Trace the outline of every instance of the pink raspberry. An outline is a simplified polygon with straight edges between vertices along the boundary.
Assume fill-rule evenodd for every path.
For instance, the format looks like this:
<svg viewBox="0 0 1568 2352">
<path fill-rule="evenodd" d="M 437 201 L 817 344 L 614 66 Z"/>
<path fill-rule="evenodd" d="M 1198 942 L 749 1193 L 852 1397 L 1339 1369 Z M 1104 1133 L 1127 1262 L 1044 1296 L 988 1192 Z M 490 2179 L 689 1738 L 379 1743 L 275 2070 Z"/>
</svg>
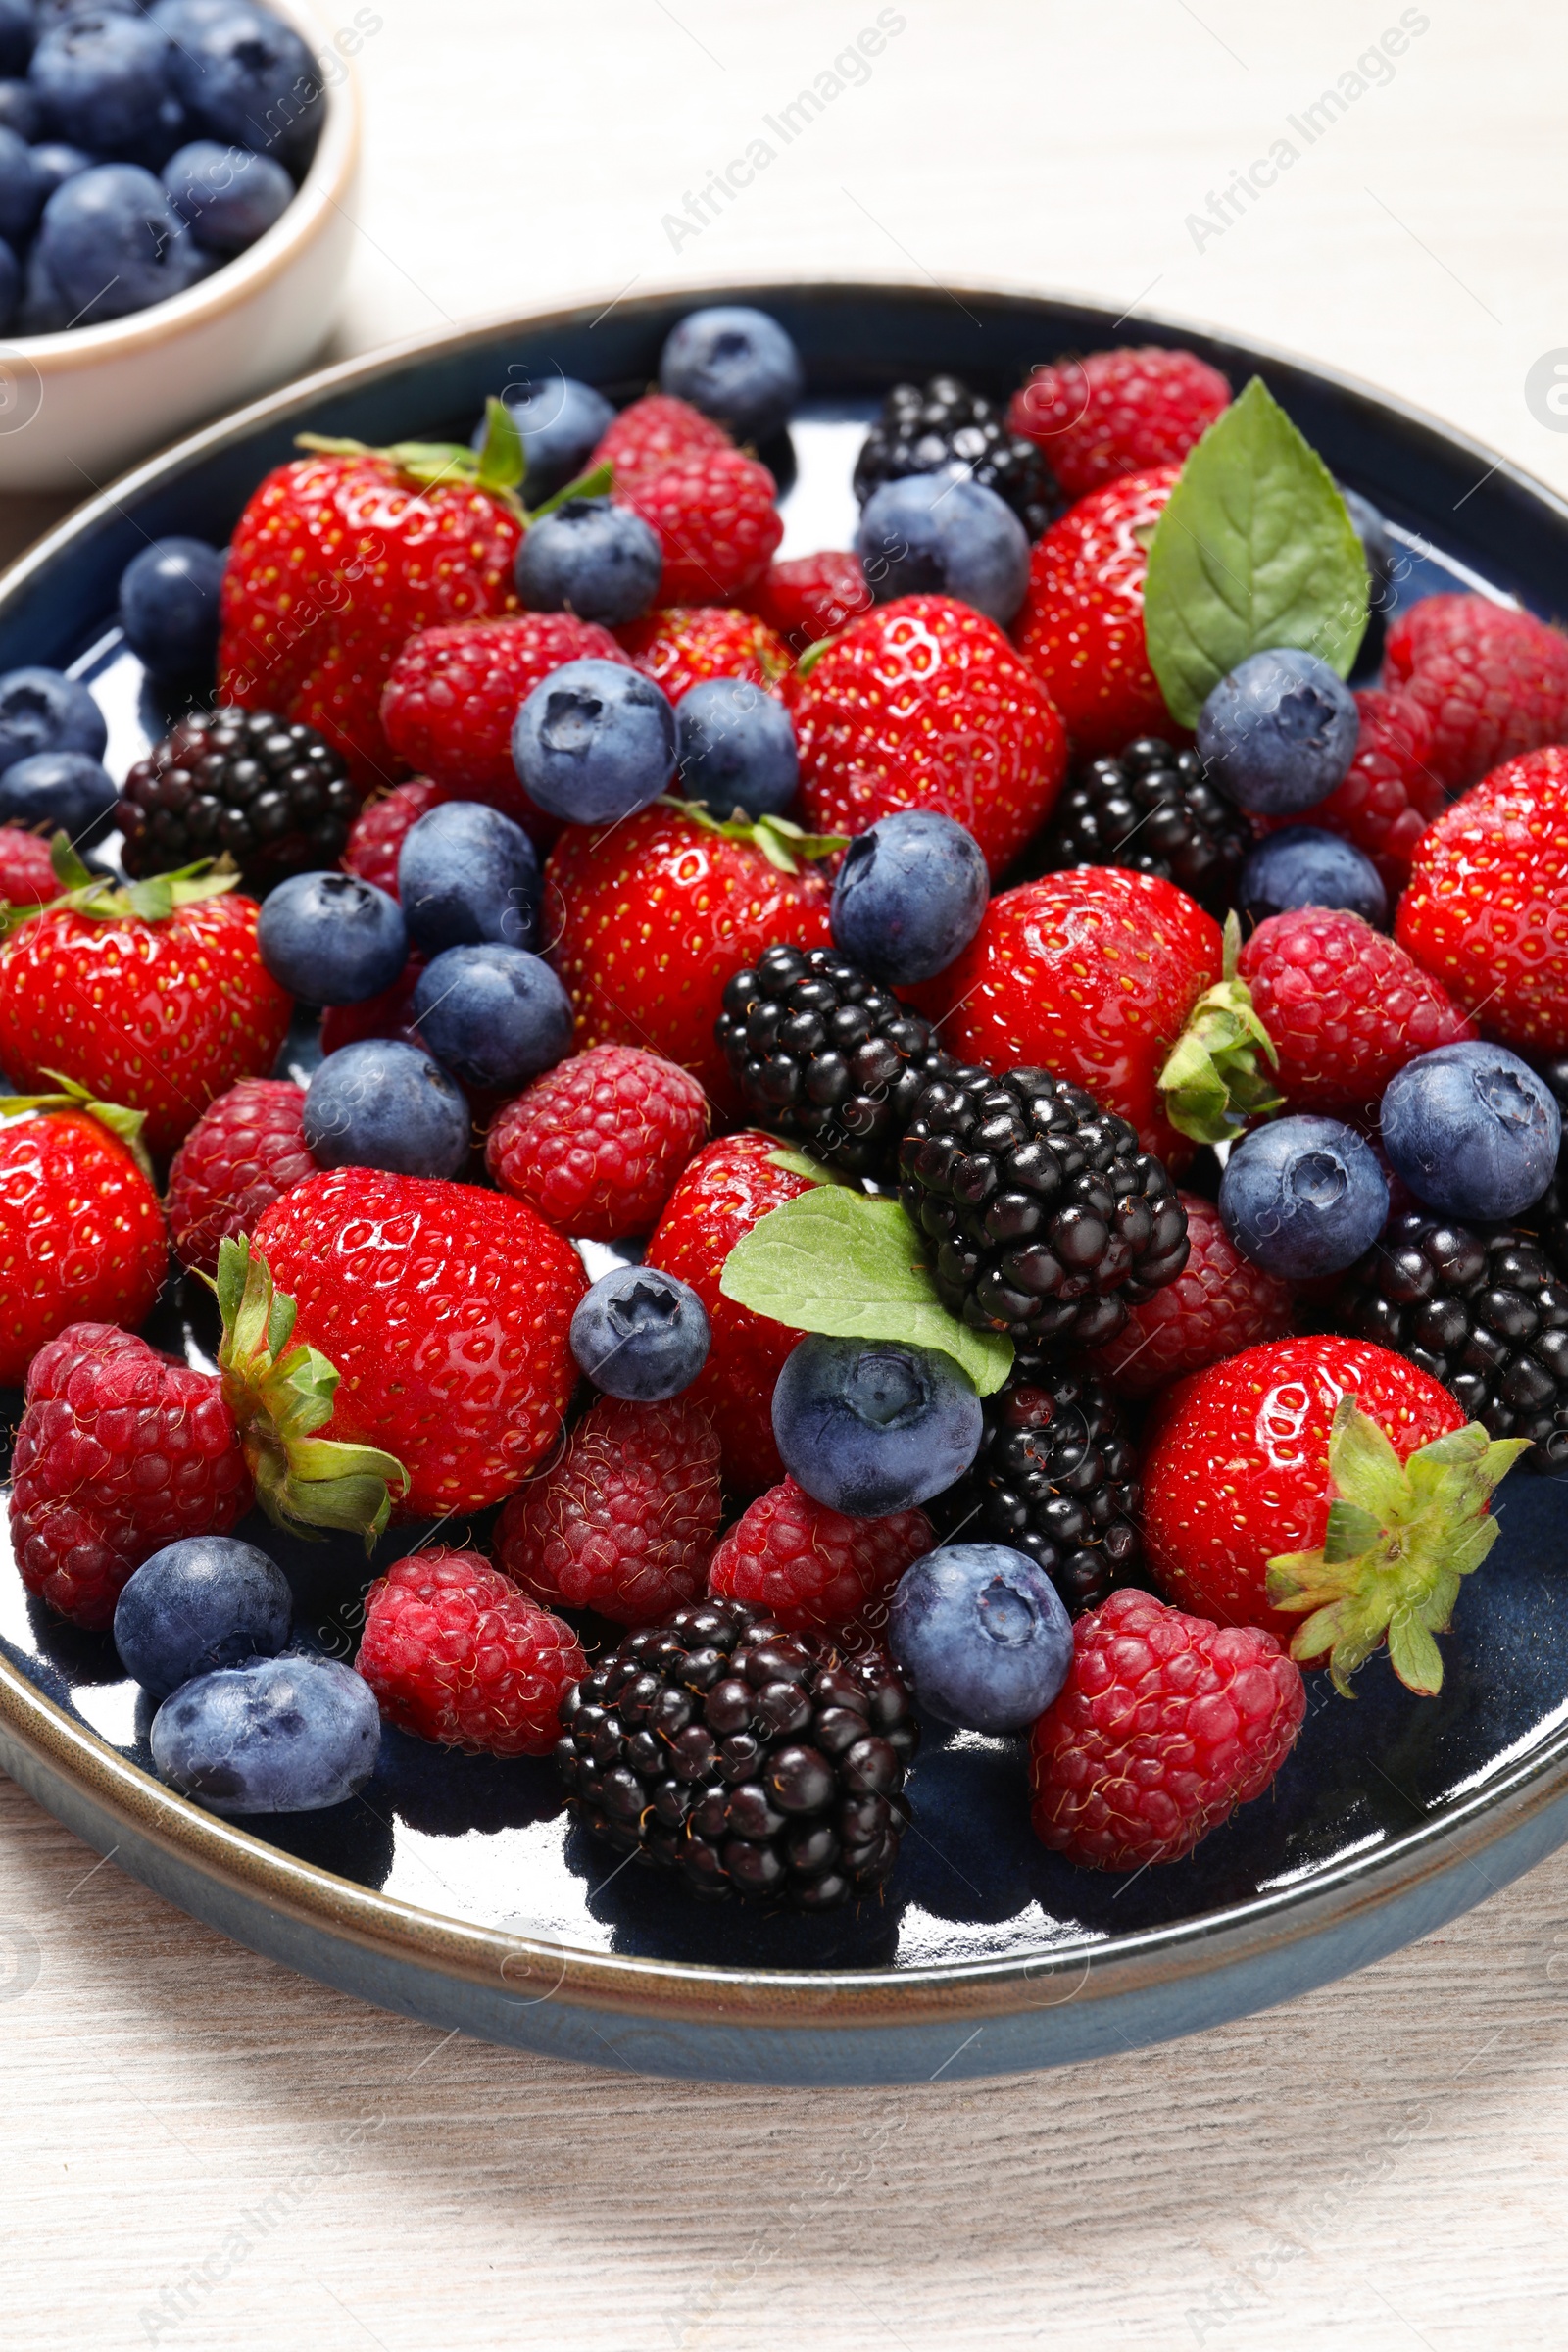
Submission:
<svg viewBox="0 0 1568 2352">
<path fill-rule="evenodd" d="M 0 826 L 0 901 L 15 906 L 48 904 L 60 895 L 60 885 L 53 872 L 49 841 L 17 825 Z"/>
<path fill-rule="evenodd" d="M 398 898 L 398 861 L 403 843 L 415 823 L 434 807 L 457 796 L 452 788 L 427 777 L 419 777 L 399 785 L 366 805 L 351 830 L 340 863 L 344 869 Z"/>
<path fill-rule="evenodd" d="M 1242 948 L 1237 969 L 1280 1056 L 1273 1076 L 1291 1110 L 1352 1112 L 1371 1120 L 1389 1080 L 1409 1061 L 1441 1046 L 1475 1037 L 1474 1023 L 1403 948 L 1350 912 L 1304 906 L 1268 917 Z"/>
<path fill-rule="evenodd" d="M 656 478 L 686 457 L 732 448 L 725 429 L 675 396 L 654 393 L 633 403 L 617 416 L 593 453 L 590 466 L 612 465 L 616 491 Z"/>
<path fill-rule="evenodd" d="M 1111 1342 L 1087 1356 L 1088 1367 L 1125 1397 L 1138 1398 L 1152 1395 L 1172 1380 L 1289 1331 L 1293 1301 L 1291 1286 L 1262 1271 L 1240 1253 L 1226 1233 L 1214 1204 L 1183 1190 L 1178 1197 L 1187 1215 L 1190 1252 L 1184 1271 L 1141 1305 L 1130 1307 L 1126 1324 Z"/>
<path fill-rule="evenodd" d="M 175 1252 L 187 1268 L 215 1275 L 220 1241 L 251 1233 L 264 1210 L 317 1167 L 303 1135 L 304 1089 L 289 1082 L 248 1078 L 239 1082 L 209 1106 L 179 1149 L 171 1167 L 166 1208 Z"/>
<path fill-rule="evenodd" d="M 784 532 L 775 505 L 776 485 L 767 468 L 726 444 L 675 460 L 663 472 L 641 474 L 631 482 L 616 481 L 615 500 L 637 512 L 659 536 L 664 559 L 658 599 L 659 606 L 731 605 L 761 576 Z"/>
<path fill-rule="evenodd" d="M 709 1568 L 709 1592 L 760 1607 L 791 1631 L 819 1630 L 841 1635 L 852 1628 L 859 1637 L 857 1648 L 879 1639 L 891 1593 L 909 1564 L 935 1547 L 936 1537 L 923 1511 L 912 1509 L 879 1518 L 851 1518 L 826 1507 L 787 1478 L 755 1500 L 719 1544 Z"/>
<path fill-rule="evenodd" d="M 401 1560 L 368 1590 L 357 1670 L 369 1685 L 387 1721 L 433 1742 L 501 1756 L 548 1755 L 559 1738 L 561 1701 L 588 1669 L 572 1629 L 537 1605 L 477 1553 L 441 1547 L 418 1552 Z"/>
<path fill-rule="evenodd" d="M 702 1087 L 687 1070 L 640 1048 L 606 1043 L 555 1066 L 495 1116 L 486 1147 L 487 1171 L 502 1188 L 525 1201 L 558 1230 L 580 1240 L 610 1242 L 650 1234 L 682 1172 L 704 1142 L 711 1113 Z"/>
<path fill-rule="evenodd" d="M 1533 615 L 1471 594 L 1444 594 L 1421 599 L 1396 618 L 1388 634 L 1383 671 L 1384 685 L 1403 692 L 1422 706 L 1432 726 L 1430 767 L 1451 794 L 1463 791 L 1502 761 L 1568 737 L 1568 638 Z"/>
<path fill-rule="evenodd" d="M 1065 493 L 1075 500 L 1124 474 L 1181 461 L 1229 403 L 1231 394 L 1227 378 L 1188 350 L 1123 347 L 1040 367 L 1013 398 L 1007 416 L 1008 429 L 1036 443 Z"/>
</svg>

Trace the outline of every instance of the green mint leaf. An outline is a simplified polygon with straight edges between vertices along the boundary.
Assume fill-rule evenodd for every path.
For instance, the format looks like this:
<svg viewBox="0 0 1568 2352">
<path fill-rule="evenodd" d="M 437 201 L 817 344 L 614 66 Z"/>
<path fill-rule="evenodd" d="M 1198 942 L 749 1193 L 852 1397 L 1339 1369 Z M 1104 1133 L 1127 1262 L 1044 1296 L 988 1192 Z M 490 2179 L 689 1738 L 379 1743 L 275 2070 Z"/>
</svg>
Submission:
<svg viewBox="0 0 1568 2352">
<path fill-rule="evenodd" d="M 974 1331 L 944 1309 L 921 1258 L 924 1244 L 898 1202 L 824 1184 L 781 1205 L 741 1238 L 726 1262 L 720 1284 L 723 1294 L 761 1315 L 801 1330 L 829 1336 L 892 1341 L 940 1350 L 957 1362 L 983 1396 L 1002 1387 L 1011 1366 L 1014 1349 L 1004 1335 Z"/>
<path fill-rule="evenodd" d="M 1284 645 L 1315 653 L 1343 677 L 1348 674 L 1367 623 L 1368 582 L 1365 557 L 1329 469 L 1256 376 L 1191 451 L 1154 532 L 1150 550 L 1144 615 L 1149 659 L 1175 720 L 1192 728 L 1211 689 L 1250 655 Z"/>
</svg>

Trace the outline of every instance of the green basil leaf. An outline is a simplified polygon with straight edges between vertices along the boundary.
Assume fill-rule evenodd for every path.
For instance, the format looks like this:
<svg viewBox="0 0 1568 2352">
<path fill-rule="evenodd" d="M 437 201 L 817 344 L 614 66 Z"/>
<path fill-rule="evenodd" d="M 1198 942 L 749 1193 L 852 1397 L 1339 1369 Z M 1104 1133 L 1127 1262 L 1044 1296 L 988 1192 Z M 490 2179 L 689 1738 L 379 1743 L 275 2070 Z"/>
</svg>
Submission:
<svg viewBox="0 0 1568 2352">
<path fill-rule="evenodd" d="M 1369 586 L 1365 558 L 1343 499 L 1327 467 L 1256 376 L 1192 450 L 1152 535 L 1143 613 L 1150 662 L 1174 719 L 1193 728 L 1209 692 L 1246 658 L 1269 647 L 1291 647 L 1314 653 L 1342 677 L 1348 676 L 1366 627 Z"/>
<path fill-rule="evenodd" d="M 764 1217 L 739 1241 L 726 1261 L 719 1287 L 725 1296 L 760 1314 L 797 1329 L 829 1336 L 892 1341 L 940 1350 L 957 1362 L 983 1396 L 1002 1387 L 1011 1366 L 1014 1348 L 1004 1335 L 974 1331 L 947 1311 L 921 1259 L 924 1243 L 898 1202 L 827 1184 L 798 1196 Z"/>
</svg>

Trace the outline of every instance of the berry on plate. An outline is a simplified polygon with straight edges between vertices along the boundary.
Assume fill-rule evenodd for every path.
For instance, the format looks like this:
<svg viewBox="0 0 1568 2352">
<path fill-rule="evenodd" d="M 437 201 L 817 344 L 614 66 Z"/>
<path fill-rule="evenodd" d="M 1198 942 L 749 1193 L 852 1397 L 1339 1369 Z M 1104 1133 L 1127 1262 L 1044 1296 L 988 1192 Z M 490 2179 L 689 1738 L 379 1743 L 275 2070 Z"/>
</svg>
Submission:
<svg viewBox="0 0 1568 2352">
<path fill-rule="evenodd" d="M 1171 738 L 1174 726 L 1148 660 L 1143 610 L 1149 545 L 1180 470 L 1168 465 L 1125 476 L 1082 499 L 1054 523 L 1033 552 L 1029 587 L 1012 632 L 1020 654 L 1046 687 L 1079 755 L 1116 754 L 1135 737 Z"/>
<path fill-rule="evenodd" d="M 651 1403 L 602 1396 L 572 1431 L 562 1456 L 512 1495 L 497 1527 L 499 1563 L 522 1590 L 546 1608 L 588 1609 L 624 1626 L 651 1624 L 701 1592 L 722 1518 L 718 1441 L 707 1410 L 686 1396 Z"/>
<path fill-rule="evenodd" d="M 863 508 L 884 484 L 910 477 L 937 476 L 969 480 L 1000 496 L 1015 514 L 1031 540 L 1038 539 L 1050 520 L 1054 501 L 1051 474 L 1036 449 L 998 405 L 951 374 L 941 374 L 923 384 L 900 383 L 891 390 L 857 458 L 854 490 Z"/>
<path fill-rule="evenodd" d="M 1429 766 L 1450 793 L 1464 791 L 1500 763 L 1568 737 L 1568 639 L 1531 614 L 1472 594 L 1446 594 L 1420 599 L 1390 625 L 1382 683 L 1423 708 L 1431 722 Z"/>
<path fill-rule="evenodd" d="M 748 594 L 752 607 L 784 645 L 798 653 L 835 634 L 869 609 L 873 601 L 857 556 L 848 551 L 824 550 L 810 556 L 774 563 Z"/>
<path fill-rule="evenodd" d="M 1175 1379 L 1288 1331 L 1294 1298 L 1290 1286 L 1246 1258 L 1229 1236 L 1215 1204 L 1184 1190 L 1177 1196 L 1188 1220 L 1189 1255 L 1183 1271 L 1146 1301 L 1131 1306 L 1121 1331 L 1090 1356 L 1091 1368 L 1119 1395 L 1134 1399 L 1150 1396 Z"/>
<path fill-rule="evenodd" d="M 550 964 L 522 949 L 492 942 L 452 947 L 433 958 L 416 983 L 412 1008 L 420 1038 L 445 1070 L 467 1087 L 509 1094 L 559 1061 L 568 1050 L 573 1030 L 570 1002 Z"/>
<path fill-rule="evenodd" d="M 304 1089 L 288 1081 L 243 1080 L 210 1105 L 187 1137 L 171 1164 L 166 1203 L 171 1238 L 180 1262 L 194 1270 L 215 1275 L 220 1242 L 251 1232 L 264 1209 L 317 1167 L 303 1136 Z"/>
<path fill-rule="evenodd" d="M 734 448 L 725 429 L 683 399 L 657 392 L 632 403 L 612 421 L 592 453 L 593 467 L 612 465 L 617 489 L 656 478 L 686 459 Z"/>
<path fill-rule="evenodd" d="M 855 1517 L 881 1517 L 913 1508 L 954 1486 L 974 1460 L 983 1431 L 981 1406 L 971 1380 L 954 1358 L 931 1348 L 813 1335 L 806 1336 L 788 1356 L 774 1388 L 771 1412 L 774 1436 L 784 1467 L 800 1486 L 829 1507 Z"/>
<path fill-rule="evenodd" d="M 58 895 L 60 886 L 54 872 L 49 841 L 16 824 L 0 824 L 0 902 L 9 906 L 27 907 L 45 905 Z"/>
<path fill-rule="evenodd" d="M 1012 400 L 1006 416 L 1010 431 L 1033 442 L 1069 498 L 1078 499 L 1136 470 L 1178 464 L 1231 400 L 1226 377 L 1188 350 L 1151 346 L 1117 348 L 1036 368 Z"/>
<path fill-rule="evenodd" d="M 1029 576 L 1029 541 L 1023 525 L 1004 498 L 970 478 L 919 473 L 885 483 L 868 498 L 856 536 L 856 550 L 865 579 L 878 604 L 918 593 L 936 593 L 961 600 L 1005 628 L 1012 621 L 1023 599 Z"/>
<path fill-rule="evenodd" d="M 990 893 L 985 859 L 972 835 L 952 819 L 927 810 L 904 809 L 882 818 L 851 842 L 835 878 L 830 918 L 836 947 L 883 986 L 898 988 L 936 976 L 966 947 L 980 925 Z"/>
<path fill-rule="evenodd" d="M 400 785 L 367 803 L 352 828 L 340 861 L 345 870 L 395 898 L 398 894 L 398 867 L 403 844 L 414 824 L 441 802 L 463 797 L 459 789 L 423 776 Z"/>
<path fill-rule="evenodd" d="M 1285 646 L 1252 653 L 1215 686 L 1202 704 L 1197 727 L 1197 747 L 1208 776 L 1242 808 L 1268 816 L 1297 815 L 1322 802 L 1343 780 L 1358 742 L 1359 717 L 1352 693 L 1326 662 L 1308 652 Z"/>
<path fill-rule="evenodd" d="M 595 447 L 615 417 L 613 409 L 601 393 L 582 381 L 558 374 L 552 369 L 538 378 L 511 378 L 500 396 L 522 441 L 525 463 L 523 485 L 529 505 L 536 509 L 588 471 Z M 473 432 L 472 447 L 481 450 L 489 424 L 488 409 Z"/>
<path fill-rule="evenodd" d="M 1263 1125 L 1241 1137 L 1229 1152 L 1219 1189 L 1218 1211 L 1235 1247 L 1265 1272 L 1287 1280 L 1307 1281 L 1342 1272 L 1374 1241 L 1389 1216 L 1389 1182 L 1371 1147 L 1355 1130 L 1334 1119 L 1297 1114 Z"/>
<path fill-rule="evenodd" d="M 370 1781 L 379 1755 L 381 1729 L 375 1698 L 361 1676 L 336 1659 L 298 1655 L 266 1659 L 198 1675 L 164 1701 L 153 1720 L 149 1736 L 154 1768 L 167 1784 L 223 1816 L 313 1811 L 342 1803 Z"/>
<path fill-rule="evenodd" d="M 333 864 L 345 848 L 360 800 L 337 754 L 310 727 L 281 720 L 267 710 L 220 710 L 187 717 L 128 771 L 119 814 L 123 837 L 122 863 L 132 877 L 163 872 L 224 851 L 236 861 L 246 884 L 260 895 L 284 876 Z"/>
<path fill-rule="evenodd" d="M 560 1232 L 604 1244 L 651 1232 L 683 1171 L 705 1139 L 710 1115 L 704 1090 L 690 1072 L 636 1046 L 605 1044 L 559 1063 L 496 1114 L 486 1145 L 486 1168 L 503 1190 L 525 1201 Z"/>
<path fill-rule="evenodd" d="M 708 1589 L 714 1596 L 741 1600 L 766 1613 L 791 1632 L 819 1631 L 835 1635 L 841 1648 L 860 1647 L 882 1636 L 889 1597 L 907 1567 L 935 1546 L 936 1539 L 926 1515 L 917 1508 L 880 1518 L 850 1517 L 816 1500 L 789 1477 L 756 1499 L 721 1539 L 709 1566 Z"/>
<path fill-rule="evenodd" d="M 1127 1425 L 1111 1396 L 1081 1369 L 1021 1352 L 1002 1389 L 984 1400 L 985 1433 L 972 1474 L 957 1499 L 974 1505 L 975 1536 L 1028 1555 L 1048 1574 L 1071 1616 L 1100 1603 L 1115 1586 L 1135 1575 L 1140 1559 L 1138 1459 Z"/>
<path fill-rule="evenodd" d="M 1340 835 L 1319 825 L 1289 825 L 1265 839 L 1247 858 L 1235 889 L 1240 911 L 1252 926 L 1282 911 L 1310 906 L 1354 912 L 1375 928 L 1386 927 L 1389 909 L 1388 892 L 1372 859 Z"/>
<path fill-rule="evenodd" d="M 1073 1655 L 1072 1624 L 1049 1574 L 1029 1555 L 993 1543 L 945 1545 L 916 1560 L 900 1582 L 889 1610 L 888 1648 L 919 1703 L 930 1713 L 962 1728 L 993 1735 L 1022 1731 L 1049 1707 L 1060 1690 Z"/>
<path fill-rule="evenodd" d="M 374 1038 L 347 1045 L 318 1064 L 307 1089 L 303 1117 L 303 1137 L 318 1169 L 355 1167 L 386 1170 L 410 1177 L 452 1178 L 464 1168 L 470 1151 L 470 1115 L 466 1099 L 455 1079 L 420 1047 Z"/>
<path fill-rule="evenodd" d="M 161 1699 L 196 1676 L 279 1653 L 290 1638 L 293 1604 L 288 1579 L 269 1555 L 253 1545 L 226 1536 L 182 1539 L 161 1549 L 134 1572 L 119 1595 L 112 1628 L 116 1648 L 128 1674 Z"/>
<path fill-rule="evenodd" d="M 615 506 L 607 498 L 572 498 L 531 525 L 516 553 L 514 575 L 519 603 L 532 612 L 573 612 L 585 620 L 612 628 L 633 620 L 649 607 L 659 588 L 663 563 L 662 544 L 651 526 L 627 508 Z"/>
<path fill-rule="evenodd" d="M 641 1403 L 661 1402 L 682 1394 L 700 1374 L 711 1344 L 707 1311 L 691 1287 L 663 1270 L 629 1264 L 613 1269 L 594 1283 L 574 1313 L 570 1333 L 571 1351 L 584 1374 L 607 1396 Z"/>
<path fill-rule="evenodd" d="M 780 701 L 750 680 L 724 677 L 698 682 L 685 696 L 676 714 L 680 793 L 718 818 L 756 818 L 787 810 L 799 790 L 799 755 L 791 715 Z"/>
<path fill-rule="evenodd" d="M 722 423 L 739 440 L 760 441 L 786 424 L 806 382 L 799 353 L 785 329 L 767 314 L 747 306 L 713 304 L 688 314 L 669 334 L 660 358 L 661 389 Z"/>
<path fill-rule="evenodd" d="M 758 687 L 772 687 L 793 666 L 790 652 L 774 629 L 753 612 L 716 606 L 693 606 L 655 611 L 619 629 L 617 639 L 635 666 L 662 688 L 671 703 L 676 705 L 693 685 L 714 677 L 743 679 Z"/>
<path fill-rule="evenodd" d="M 1393 902 L 1408 879 L 1411 859 L 1424 829 L 1443 811 L 1448 796 L 1431 764 L 1432 721 L 1424 706 L 1405 693 L 1363 688 L 1354 695 L 1359 719 L 1356 747 L 1342 782 L 1310 813 L 1312 823 L 1340 835 L 1373 860 Z"/>
<path fill-rule="evenodd" d="M 411 945 L 427 956 L 455 947 L 490 942 L 526 950 L 536 946 L 541 886 L 538 858 L 532 841 L 521 825 L 487 803 L 446 799 L 416 819 L 406 835 L 399 855 L 397 892 Z"/>
<path fill-rule="evenodd" d="M 382 995 L 401 977 L 409 958 L 408 927 L 396 898 L 353 873 L 324 871 L 292 876 L 270 895 L 259 915 L 258 945 L 265 967 L 279 986 L 308 1003 L 325 1006 L 358 1004 Z"/>
<path fill-rule="evenodd" d="M 373 1692 L 383 1719 L 420 1738 L 474 1753 L 547 1756 L 559 1740 L 561 1704 L 586 1669 L 583 1654 L 571 1628 L 537 1604 L 476 1552 L 438 1547 L 416 1552 L 397 1562 L 367 1593 L 365 1623 L 356 1667 Z"/>
<path fill-rule="evenodd" d="M 168 1270 L 168 1235 L 140 1139 L 141 1117 L 93 1101 L 79 1088 L 67 1085 L 50 1094 L 0 1098 L 0 1387 L 19 1387 L 36 1350 L 72 1323 L 89 1322 L 134 1328 L 150 1313 Z"/>
<path fill-rule="evenodd" d="M 1255 840 L 1250 820 L 1208 781 L 1196 750 L 1176 751 L 1158 738 L 1141 737 L 1126 745 L 1115 759 L 1106 755 L 1089 761 L 1065 787 L 1048 827 L 1028 855 L 1031 871 L 1061 871 L 1083 864 L 1118 866 L 1169 880 L 1221 921 L 1235 900 L 1238 875 Z"/>
<path fill-rule="evenodd" d="M 63 830 L 77 848 L 97 843 L 122 817 L 122 802 L 111 777 L 98 761 L 74 751 L 47 751 L 17 760 L 0 775 L 0 823 L 54 832 Z M 161 864 L 176 864 L 179 859 L 164 859 Z"/>
<path fill-rule="evenodd" d="M 1236 969 L 1275 1049 L 1274 1081 L 1292 1110 L 1347 1110 L 1370 1121 L 1390 1078 L 1416 1056 L 1474 1035 L 1474 1026 L 1442 987 L 1402 948 L 1352 912 L 1304 906 L 1263 920 L 1241 949 Z"/>
<path fill-rule="evenodd" d="M 1220 1625 L 1164 1605 L 1146 1592 L 1127 1591 L 1115 1594 L 1074 1627 L 1072 1663 L 1064 1689 L 1031 1734 L 1032 1823 L 1044 1845 L 1082 1866 L 1119 1871 L 1177 1861 L 1271 1783 L 1294 1744 L 1306 1709 L 1301 1673 L 1266 1631 Z"/>
<path fill-rule="evenodd" d="M 767 467 L 726 443 L 722 447 L 698 450 L 672 461 L 663 471 L 640 471 L 629 480 L 617 467 L 612 495 L 654 530 L 663 557 L 656 600 L 662 606 L 712 604 L 731 606 L 761 577 L 784 532 L 776 508 L 776 484 Z"/>
<path fill-rule="evenodd" d="M 613 825 L 644 808 L 665 791 L 675 774 L 677 726 L 667 696 L 642 673 L 619 664 L 589 660 L 565 663 L 536 687 L 518 711 L 512 736 L 517 776 L 532 803 L 568 826 Z"/>
<path fill-rule="evenodd" d="M 1390 1082 L 1381 1104 L 1381 1137 L 1392 1167 L 1415 1196 L 1431 1207 L 1474 1221 L 1504 1221 L 1533 1206 L 1553 1177 L 1562 1137 L 1562 1117 L 1554 1095 L 1542 1077 L 1508 1050 L 1474 1040 L 1446 1046 L 1406 1063 Z"/>
</svg>

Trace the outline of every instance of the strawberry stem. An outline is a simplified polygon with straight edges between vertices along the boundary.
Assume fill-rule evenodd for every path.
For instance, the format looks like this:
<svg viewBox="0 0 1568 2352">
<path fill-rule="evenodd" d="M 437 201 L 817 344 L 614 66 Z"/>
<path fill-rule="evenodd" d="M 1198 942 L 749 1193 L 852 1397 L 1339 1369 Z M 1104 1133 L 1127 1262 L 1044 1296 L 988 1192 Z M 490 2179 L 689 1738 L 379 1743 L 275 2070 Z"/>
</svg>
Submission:
<svg viewBox="0 0 1568 2352">
<path fill-rule="evenodd" d="M 1197 1142 L 1212 1145 L 1235 1139 L 1251 1119 L 1272 1115 L 1284 1102 L 1260 1064 L 1278 1067 L 1278 1053 L 1236 967 L 1240 947 L 1240 921 L 1233 910 L 1225 921 L 1223 978 L 1199 999 L 1157 1080 L 1167 1121 L 1180 1133 Z"/>
<path fill-rule="evenodd" d="M 93 873 L 79 857 L 63 829 L 52 836 L 51 860 L 62 892 L 47 905 L 23 907 L 0 906 L 0 940 L 40 915 L 70 909 L 95 920 L 118 921 L 131 915 L 150 923 L 166 922 L 176 908 L 233 892 L 241 877 L 226 853 L 216 860 L 204 859 L 168 873 L 119 885 L 110 875 Z"/>
<path fill-rule="evenodd" d="M 738 814 L 730 820 L 717 819 L 705 807 L 671 796 L 663 796 L 654 805 L 676 811 L 700 829 L 731 841 L 745 842 L 758 849 L 776 869 L 793 875 L 799 870 L 797 859 L 814 861 L 839 854 L 849 846 L 851 836 L 807 834 L 804 829 L 782 816 L 766 814 L 755 819 Z"/>
<path fill-rule="evenodd" d="M 127 1148 L 143 1175 L 156 1187 L 154 1167 L 142 1137 L 146 1113 L 98 1100 L 77 1082 L 51 1068 L 44 1074 L 55 1080 L 60 1091 L 47 1094 L 0 1096 L 0 1118 L 27 1113 L 72 1110 L 94 1119 Z"/>
<path fill-rule="evenodd" d="M 296 436 L 296 447 L 315 453 L 350 457 L 373 457 L 384 461 L 424 488 L 463 483 L 498 498 L 525 525 L 535 522 L 572 499 L 605 496 L 612 485 L 612 467 L 607 464 L 592 468 L 529 511 L 517 495 L 526 475 L 526 455 L 522 437 L 509 406 L 494 395 L 486 403 L 484 435 L 478 450 L 457 443 L 409 441 L 378 449 L 354 439 L 306 434 Z"/>
</svg>

